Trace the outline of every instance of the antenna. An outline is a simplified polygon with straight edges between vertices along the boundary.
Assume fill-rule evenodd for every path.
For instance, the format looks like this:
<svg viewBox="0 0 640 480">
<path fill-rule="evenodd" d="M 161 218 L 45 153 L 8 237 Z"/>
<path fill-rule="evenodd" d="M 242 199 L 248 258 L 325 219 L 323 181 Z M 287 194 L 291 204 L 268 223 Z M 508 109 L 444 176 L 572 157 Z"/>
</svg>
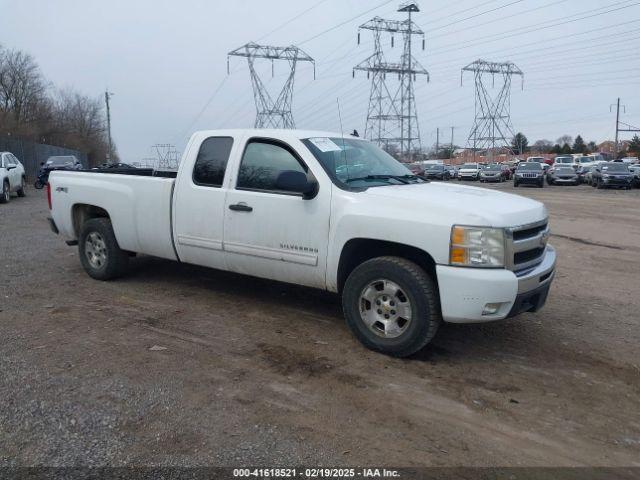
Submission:
<svg viewBox="0 0 640 480">
<path fill-rule="evenodd" d="M 339 99 L 340 98 L 336 97 L 336 101 L 337 103 L 339 120 L 341 132 L 342 146 L 343 155 L 345 163 L 346 165 L 346 147 L 344 138 L 344 134 L 341 116 L 340 106 Z"/>
</svg>

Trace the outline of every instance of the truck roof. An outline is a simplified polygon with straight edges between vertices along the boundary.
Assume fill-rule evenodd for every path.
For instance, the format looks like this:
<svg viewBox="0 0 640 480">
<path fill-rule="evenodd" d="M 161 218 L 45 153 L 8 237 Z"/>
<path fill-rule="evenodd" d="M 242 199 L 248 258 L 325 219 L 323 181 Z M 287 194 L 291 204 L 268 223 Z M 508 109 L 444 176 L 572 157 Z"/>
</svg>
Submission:
<svg viewBox="0 0 640 480">
<path fill-rule="evenodd" d="M 347 133 L 344 134 L 333 132 L 314 130 L 288 129 L 265 129 L 250 128 L 246 129 L 227 129 L 205 130 L 198 131 L 193 135 L 216 136 L 224 135 L 235 136 L 246 134 L 256 136 L 270 136 L 284 138 L 294 138 L 301 139 L 319 137 L 358 138 L 362 139 L 362 137 L 354 137 Z"/>
</svg>

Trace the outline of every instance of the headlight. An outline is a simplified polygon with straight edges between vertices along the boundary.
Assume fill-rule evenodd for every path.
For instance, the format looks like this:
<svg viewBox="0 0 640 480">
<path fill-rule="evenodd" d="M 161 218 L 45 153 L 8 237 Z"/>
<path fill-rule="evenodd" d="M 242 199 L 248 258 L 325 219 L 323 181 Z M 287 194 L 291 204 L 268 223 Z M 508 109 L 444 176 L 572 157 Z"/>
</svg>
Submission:
<svg viewBox="0 0 640 480">
<path fill-rule="evenodd" d="M 504 267 L 504 247 L 505 243 L 504 230 L 500 228 L 453 226 L 451 231 L 450 254 L 450 264 L 458 266 L 483 267 Z"/>
<path fill-rule="evenodd" d="M 604 174 L 603 177 L 604 178 L 608 179 L 610 176 L 608 174 Z"/>
</svg>

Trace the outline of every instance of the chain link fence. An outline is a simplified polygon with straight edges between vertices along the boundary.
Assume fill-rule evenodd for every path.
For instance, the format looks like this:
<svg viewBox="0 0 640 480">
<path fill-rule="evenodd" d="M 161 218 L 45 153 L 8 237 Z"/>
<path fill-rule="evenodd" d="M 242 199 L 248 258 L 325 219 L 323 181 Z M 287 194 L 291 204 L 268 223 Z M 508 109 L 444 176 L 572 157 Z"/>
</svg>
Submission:
<svg viewBox="0 0 640 480">
<path fill-rule="evenodd" d="M 14 154 L 24 166 L 29 181 L 34 180 L 40 167 L 41 163 L 46 161 L 50 156 L 65 155 L 72 155 L 79 159 L 85 168 L 88 168 L 88 159 L 86 154 L 79 151 L 62 147 L 43 144 L 39 144 L 34 142 L 8 137 L 0 138 L 0 151 L 8 151 Z"/>
</svg>

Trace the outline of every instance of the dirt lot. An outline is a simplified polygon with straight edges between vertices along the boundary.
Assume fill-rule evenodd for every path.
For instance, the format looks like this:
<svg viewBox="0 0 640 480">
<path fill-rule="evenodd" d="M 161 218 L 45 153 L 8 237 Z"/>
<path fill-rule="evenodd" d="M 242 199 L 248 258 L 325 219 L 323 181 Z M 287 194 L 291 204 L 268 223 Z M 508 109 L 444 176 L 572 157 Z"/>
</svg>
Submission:
<svg viewBox="0 0 640 480">
<path fill-rule="evenodd" d="M 45 194 L 29 190 L 28 195 L 0 208 L 0 465 L 260 465 L 527 466 L 554 465 L 640 466 L 640 191 L 599 191 L 585 187 L 518 188 L 516 192 L 546 202 L 559 258 L 558 272 L 547 306 L 540 312 L 493 324 L 443 327 L 432 345 L 410 360 L 392 359 L 363 349 L 349 333 L 342 318 L 338 298 L 330 294 L 144 257 L 135 259 L 130 276 L 110 284 L 93 281 L 81 269 L 76 250 L 48 231 Z M 513 191 L 510 184 L 487 187 Z"/>
</svg>

